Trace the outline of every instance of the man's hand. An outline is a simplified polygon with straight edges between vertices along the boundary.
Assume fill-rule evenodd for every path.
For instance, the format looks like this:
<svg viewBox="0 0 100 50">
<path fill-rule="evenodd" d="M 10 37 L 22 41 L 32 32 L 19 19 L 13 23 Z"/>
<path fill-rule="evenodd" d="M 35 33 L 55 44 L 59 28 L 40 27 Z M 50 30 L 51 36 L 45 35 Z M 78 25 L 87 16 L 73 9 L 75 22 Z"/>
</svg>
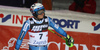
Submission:
<svg viewBox="0 0 100 50">
<path fill-rule="evenodd" d="M 66 43 L 69 47 L 73 47 L 74 45 L 74 40 L 71 36 L 67 35 L 66 39 Z"/>
</svg>

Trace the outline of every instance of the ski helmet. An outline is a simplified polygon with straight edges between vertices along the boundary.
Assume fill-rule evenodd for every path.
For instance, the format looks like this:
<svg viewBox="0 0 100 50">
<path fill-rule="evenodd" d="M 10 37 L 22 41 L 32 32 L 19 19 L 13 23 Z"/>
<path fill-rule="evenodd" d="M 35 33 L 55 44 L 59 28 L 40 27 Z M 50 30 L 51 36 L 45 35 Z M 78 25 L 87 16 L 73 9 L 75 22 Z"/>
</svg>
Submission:
<svg viewBox="0 0 100 50">
<path fill-rule="evenodd" d="M 44 6 L 40 3 L 34 3 L 30 8 L 30 10 L 33 16 L 37 18 L 37 15 L 41 15 L 43 12 L 45 15 L 45 10 Z M 42 11 L 41 12 L 41 10 L 42 10 Z"/>
</svg>

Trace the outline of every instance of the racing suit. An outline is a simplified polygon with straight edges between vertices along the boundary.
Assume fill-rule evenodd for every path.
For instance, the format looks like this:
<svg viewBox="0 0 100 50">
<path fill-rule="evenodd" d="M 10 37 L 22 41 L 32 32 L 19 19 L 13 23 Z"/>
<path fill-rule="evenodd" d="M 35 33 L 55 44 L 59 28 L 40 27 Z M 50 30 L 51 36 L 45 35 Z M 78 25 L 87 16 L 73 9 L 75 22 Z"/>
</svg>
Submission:
<svg viewBox="0 0 100 50">
<path fill-rule="evenodd" d="M 31 18 L 29 19 L 25 22 L 24 23 L 19 36 L 16 43 L 15 49 L 19 50 L 20 47 L 24 37 L 28 30 L 29 36 L 29 44 L 28 42 L 29 46 L 29 50 L 49 50 L 47 49 L 48 39 L 48 35 L 47 37 L 48 33 L 48 26 L 52 27 L 52 28 L 60 34 L 64 36 L 65 38 L 67 36 L 66 32 L 53 22 L 51 18 L 46 16 L 44 18 L 40 20 L 36 20 L 35 18 Z"/>
</svg>

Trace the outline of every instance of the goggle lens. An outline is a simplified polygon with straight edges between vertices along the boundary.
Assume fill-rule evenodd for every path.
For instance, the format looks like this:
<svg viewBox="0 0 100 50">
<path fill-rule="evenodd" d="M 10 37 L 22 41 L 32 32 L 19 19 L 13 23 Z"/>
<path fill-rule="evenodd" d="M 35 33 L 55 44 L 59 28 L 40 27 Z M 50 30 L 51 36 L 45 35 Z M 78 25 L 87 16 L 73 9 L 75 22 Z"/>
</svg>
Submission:
<svg viewBox="0 0 100 50">
<path fill-rule="evenodd" d="M 40 15 L 46 11 L 42 10 L 39 10 L 38 13 L 38 15 Z"/>
</svg>

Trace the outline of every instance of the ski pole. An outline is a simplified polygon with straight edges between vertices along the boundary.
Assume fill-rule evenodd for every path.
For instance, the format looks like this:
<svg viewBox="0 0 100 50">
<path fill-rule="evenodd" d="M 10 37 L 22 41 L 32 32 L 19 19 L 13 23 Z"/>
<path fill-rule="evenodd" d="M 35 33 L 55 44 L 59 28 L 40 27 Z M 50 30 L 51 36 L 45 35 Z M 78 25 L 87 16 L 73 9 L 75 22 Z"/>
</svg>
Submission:
<svg viewBox="0 0 100 50">
<path fill-rule="evenodd" d="M 50 29 L 47 29 L 50 31 L 60 37 L 64 40 L 66 41 L 66 45 L 70 47 L 73 47 L 74 45 L 74 39 L 73 41 L 73 43 L 72 41 L 70 45 L 68 45 L 68 39 L 67 39 L 56 33 Z M 71 37 L 69 35 L 66 36 Z M 72 39 L 74 38 L 70 38 Z"/>
<path fill-rule="evenodd" d="M 56 33 L 50 29 L 47 29 L 50 31 L 60 37 L 66 41 L 66 38 L 65 38 L 60 35 Z"/>
</svg>

